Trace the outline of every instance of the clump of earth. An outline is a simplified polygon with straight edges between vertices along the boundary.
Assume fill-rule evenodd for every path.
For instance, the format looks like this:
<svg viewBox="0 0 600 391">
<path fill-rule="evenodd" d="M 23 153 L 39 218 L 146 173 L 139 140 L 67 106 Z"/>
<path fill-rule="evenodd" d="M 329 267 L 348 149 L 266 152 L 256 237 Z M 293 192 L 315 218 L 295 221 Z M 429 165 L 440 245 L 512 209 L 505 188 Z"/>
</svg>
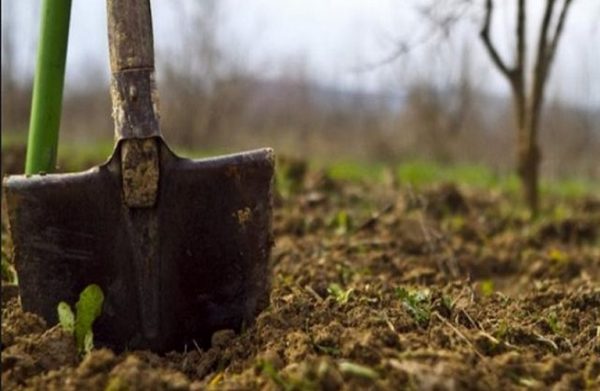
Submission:
<svg viewBox="0 0 600 391">
<path fill-rule="evenodd" d="M 475 191 L 448 183 L 417 190 L 401 183 L 367 183 L 336 181 L 321 172 L 303 171 L 296 177 L 288 178 L 294 186 L 276 197 L 274 218 L 273 287 L 268 308 L 240 335 L 226 329 L 213 334 L 211 349 L 195 348 L 160 356 L 147 351 L 116 353 L 100 347 L 80 357 L 71 335 L 20 308 L 17 290 L 4 282 L 2 300 L 2 384 L 4 389 L 75 390 L 257 390 L 381 390 L 600 389 L 600 215 L 599 200 L 591 197 L 565 200 L 547 199 L 543 216 L 533 222 L 516 206 L 512 196 L 491 191 Z"/>
</svg>

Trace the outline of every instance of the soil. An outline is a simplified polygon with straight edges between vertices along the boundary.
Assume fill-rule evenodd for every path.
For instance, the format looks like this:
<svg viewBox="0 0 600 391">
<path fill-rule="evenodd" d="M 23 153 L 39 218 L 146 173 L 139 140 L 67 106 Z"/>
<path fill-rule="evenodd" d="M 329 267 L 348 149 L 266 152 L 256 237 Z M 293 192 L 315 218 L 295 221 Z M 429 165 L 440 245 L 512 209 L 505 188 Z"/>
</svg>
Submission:
<svg viewBox="0 0 600 391">
<path fill-rule="evenodd" d="M 276 198 L 274 222 L 273 285 L 269 307 L 240 335 L 226 329 L 213 334 L 211 349 L 192 348 L 159 356 L 147 351 L 116 353 L 99 347 L 84 357 L 78 356 L 72 336 L 32 314 L 22 312 L 14 288 L 4 286 L 2 301 L 2 384 L 4 389 L 75 390 L 281 390 L 431 390 L 550 389 L 557 390 L 600 389 L 600 199 L 591 197 L 566 201 L 546 199 L 545 217 L 531 222 L 508 196 L 490 191 L 473 191 L 449 183 L 417 191 L 395 182 L 373 184 L 336 181 L 319 172 L 301 170 L 299 176 L 288 178 L 295 190 Z"/>
</svg>

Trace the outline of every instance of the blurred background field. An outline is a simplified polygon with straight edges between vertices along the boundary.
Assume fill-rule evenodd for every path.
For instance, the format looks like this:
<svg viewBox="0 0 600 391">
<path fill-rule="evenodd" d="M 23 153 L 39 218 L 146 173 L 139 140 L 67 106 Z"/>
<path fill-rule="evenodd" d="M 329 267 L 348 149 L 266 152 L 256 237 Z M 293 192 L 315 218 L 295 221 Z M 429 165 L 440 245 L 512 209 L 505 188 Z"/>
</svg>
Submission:
<svg viewBox="0 0 600 391">
<path fill-rule="evenodd" d="M 493 67 L 477 35 L 483 11 L 480 2 L 462 0 L 437 2 L 441 8 L 453 6 L 460 11 L 452 33 L 442 34 L 434 24 L 438 15 L 427 14 L 430 1 L 301 1 L 182 0 L 153 2 L 157 72 L 164 137 L 184 156 L 203 156 L 271 145 L 279 155 L 308 160 L 311 167 L 325 167 L 333 177 L 378 181 L 392 179 L 418 186 L 442 180 L 515 192 L 519 184 L 515 174 L 515 127 L 509 88 Z M 573 6 L 550 78 L 540 129 L 542 191 L 564 196 L 600 192 L 600 74 L 598 53 L 600 4 L 593 0 L 580 0 Z M 108 86 L 109 74 L 104 0 L 74 1 L 59 152 L 59 171 L 73 171 L 102 162 L 112 150 L 112 123 Z M 26 140 L 40 5 L 38 0 L 2 1 L 2 146 L 19 150 Z M 504 51 L 514 45 L 511 2 L 499 2 L 494 29 L 499 47 Z M 540 11 L 530 5 L 531 19 L 540 20 Z M 535 30 L 527 40 L 535 46 Z M 10 170 L 19 170 L 18 160 Z"/>
<path fill-rule="evenodd" d="M 414 159 L 401 162 L 384 162 L 375 160 L 362 160 L 354 158 L 328 159 L 311 156 L 308 160 L 292 158 L 292 162 L 298 162 L 308 170 L 314 172 L 321 171 L 333 180 L 360 182 L 373 185 L 394 183 L 399 186 L 420 189 L 447 182 L 459 184 L 463 187 L 501 192 L 518 202 L 519 183 L 517 176 L 509 171 L 498 172 L 483 164 L 471 163 L 441 163 L 434 160 Z M 111 140 L 89 143 L 77 141 L 62 142 L 58 154 L 58 171 L 63 172 L 81 171 L 103 163 L 112 152 L 113 145 Z M 542 196 L 558 197 L 566 200 L 600 194 L 600 181 L 584 177 L 543 180 L 541 184 Z M 20 136 L 9 135 L 2 138 L 2 174 L 14 174 L 23 172 L 26 139 Z M 175 145 L 176 152 L 182 156 L 192 158 L 203 158 L 234 151 L 228 148 L 195 150 Z M 287 169 L 289 166 L 287 154 L 278 163 L 283 175 L 278 177 L 279 190 L 285 192 Z"/>
</svg>

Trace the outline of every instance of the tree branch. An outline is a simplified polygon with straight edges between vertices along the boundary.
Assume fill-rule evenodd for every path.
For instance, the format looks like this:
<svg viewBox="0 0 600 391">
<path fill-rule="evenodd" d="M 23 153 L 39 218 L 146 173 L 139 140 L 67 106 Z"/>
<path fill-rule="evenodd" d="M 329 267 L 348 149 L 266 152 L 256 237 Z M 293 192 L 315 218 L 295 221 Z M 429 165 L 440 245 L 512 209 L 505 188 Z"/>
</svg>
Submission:
<svg viewBox="0 0 600 391">
<path fill-rule="evenodd" d="M 526 0 L 519 0 L 518 4 L 517 17 L 517 68 L 522 75 L 525 72 L 526 68 Z"/>
<path fill-rule="evenodd" d="M 501 72 L 507 78 L 512 81 L 514 77 L 514 71 L 508 68 L 507 66 L 500 56 L 492 42 L 490 36 L 490 29 L 493 11 L 493 0 L 486 0 L 486 10 L 485 17 L 483 26 L 480 32 L 480 36 L 492 60 L 495 65 Z"/>
<path fill-rule="evenodd" d="M 548 32 L 556 0 L 547 0 L 546 7 L 543 18 L 538 39 L 537 55 L 535 69 L 535 76 L 543 85 L 544 76 L 547 66 L 549 44 L 548 37 Z"/>
<path fill-rule="evenodd" d="M 550 46 L 547 55 L 547 62 L 551 63 L 554 57 L 559 40 L 562 33 L 567 14 L 571 4 L 572 4 L 572 0 L 565 0 L 559 17 L 558 22 L 551 40 Z"/>
<path fill-rule="evenodd" d="M 540 29 L 538 40 L 538 46 L 536 56 L 536 60 L 533 77 L 531 95 L 531 107 L 532 112 L 531 119 L 535 122 L 541 108 L 543 97 L 545 84 L 547 77 L 549 65 L 549 61 L 548 52 L 550 44 L 548 40 L 548 32 L 556 0 L 546 0 L 546 6 Z"/>
</svg>

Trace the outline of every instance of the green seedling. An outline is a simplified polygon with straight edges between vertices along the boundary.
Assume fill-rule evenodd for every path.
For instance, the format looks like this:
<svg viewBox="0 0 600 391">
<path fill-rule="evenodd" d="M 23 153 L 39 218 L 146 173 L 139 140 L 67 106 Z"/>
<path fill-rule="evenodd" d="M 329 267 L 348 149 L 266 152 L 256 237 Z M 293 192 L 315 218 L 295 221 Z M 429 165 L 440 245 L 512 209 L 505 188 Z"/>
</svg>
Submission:
<svg viewBox="0 0 600 391">
<path fill-rule="evenodd" d="M 351 220 L 348 214 L 345 210 L 340 210 L 334 217 L 331 225 L 335 228 L 335 233 L 340 236 L 346 234 L 350 231 L 352 227 Z"/>
<path fill-rule="evenodd" d="M 426 289 L 418 291 L 410 291 L 402 287 L 396 289 L 396 294 L 403 304 L 403 305 L 409 312 L 418 324 L 422 326 L 428 324 L 431 314 L 430 292 Z"/>
<path fill-rule="evenodd" d="M 548 315 L 545 320 L 547 325 L 551 329 L 554 334 L 560 334 L 561 328 L 559 324 L 559 322 L 557 314 L 555 311 L 551 311 Z"/>
<path fill-rule="evenodd" d="M 60 302 L 57 309 L 58 313 L 59 323 L 63 329 L 65 331 L 69 333 L 73 334 L 75 329 L 75 317 L 71 308 L 68 303 L 64 302 Z"/>
<path fill-rule="evenodd" d="M 69 304 L 65 302 L 60 302 L 57 308 L 60 326 L 67 332 L 74 334 L 78 350 L 80 354 L 89 353 L 93 348 L 93 334 L 92 327 L 95 320 L 100 316 L 104 299 L 104 295 L 100 287 L 96 283 L 86 287 L 81 293 L 78 301 L 75 306 L 76 313 L 74 314 Z"/>
<path fill-rule="evenodd" d="M 352 288 L 345 290 L 338 284 L 337 283 L 333 283 L 328 286 L 327 291 L 330 295 L 334 297 L 338 303 L 343 304 L 347 303 L 349 299 L 351 294 L 354 290 Z"/>
<path fill-rule="evenodd" d="M 443 224 L 445 228 L 451 231 L 455 232 L 459 231 L 465 227 L 466 223 L 466 222 L 463 216 L 455 215 L 451 216 L 450 216 L 443 220 Z"/>
<path fill-rule="evenodd" d="M 452 311 L 454 307 L 453 299 L 449 296 L 447 295 L 443 295 L 442 298 L 442 304 L 445 309 L 449 312 L 453 312 Z"/>
<path fill-rule="evenodd" d="M 552 248 L 548 253 L 548 256 L 550 260 L 556 263 L 561 264 L 567 263 L 568 259 L 568 258 L 567 254 L 562 251 L 561 250 L 556 248 Z"/>
<path fill-rule="evenodd" d="M 492 295 L 493 294 L 495 290 L 494 281 L 489 279 L 488 279 L 481 282 L 480 288 L 482 295 L 487 297 Z"/>
</svg>

